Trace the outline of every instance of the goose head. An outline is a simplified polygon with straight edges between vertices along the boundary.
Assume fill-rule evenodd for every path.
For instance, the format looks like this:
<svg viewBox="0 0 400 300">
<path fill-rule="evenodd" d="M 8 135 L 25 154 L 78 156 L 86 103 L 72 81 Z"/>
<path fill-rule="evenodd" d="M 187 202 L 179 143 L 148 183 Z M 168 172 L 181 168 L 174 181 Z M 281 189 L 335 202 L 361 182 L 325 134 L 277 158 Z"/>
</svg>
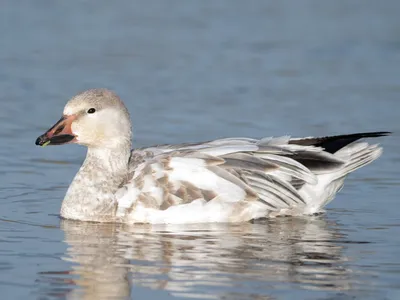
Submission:
<svg viewBox="0 0 400 300">
<path fill-rule="evenodd" d="M 60 120 L 42 135 L 37 138 L 36 145 L 42 146 L 51 145 L 58 145 L 74 143 L 86 146 L 90 148 L 114 148 L 131 142 L 131 123 L 129 114 L 127 109 L 118 96 L 112 91 L 105 89 L 92 89 L 83 92 L 75 96 L 69 100 L 64 109 L 63 114 Z"/>
</svg>

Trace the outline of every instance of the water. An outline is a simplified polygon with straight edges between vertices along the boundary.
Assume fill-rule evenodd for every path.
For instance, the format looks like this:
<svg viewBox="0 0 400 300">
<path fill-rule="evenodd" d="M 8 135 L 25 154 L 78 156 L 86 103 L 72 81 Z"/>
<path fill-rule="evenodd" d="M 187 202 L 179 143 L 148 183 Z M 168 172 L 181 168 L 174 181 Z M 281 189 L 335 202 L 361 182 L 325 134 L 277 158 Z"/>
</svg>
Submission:
<svg viewBox="0 0 400 300">
<path fill-rule="evenodd" d="M 398 250 L 400 246 L 399 183 L 399 161 L 400 63 L 400 36 L 399 1 L 351 1 L 160 1 L 42 1 L 5 1 L 0 12 L 1 25 L 0 70 L 0 183 L 0 289 L 3 299 L 58 299 L 71 298 L 94 299 L 168 299 L 172 298 L 253 299 L 400 299 L 400 261 Z M 378 130 L 394 130 L 394 136 L 378 140 L 386 149 L 381 159 L 350 176 L 344 189 L 323 215 L 297 219 L 280 219 L 241 225 L 208 225 L 163 227 L 99 225 L 59 220 L 58 214 L 65 191 L 84 158 L 85 149 L 77 146 L 47 147 L 43 149 L 34 146 L 35 138 L 57 120 L 67 99 L 79 91 L 94 87 L 107 87 L 116 90 L 126 102 L 134 120 L 135 146 L 205 140 L 224 136 L 319 135 Z"/>
</svg>

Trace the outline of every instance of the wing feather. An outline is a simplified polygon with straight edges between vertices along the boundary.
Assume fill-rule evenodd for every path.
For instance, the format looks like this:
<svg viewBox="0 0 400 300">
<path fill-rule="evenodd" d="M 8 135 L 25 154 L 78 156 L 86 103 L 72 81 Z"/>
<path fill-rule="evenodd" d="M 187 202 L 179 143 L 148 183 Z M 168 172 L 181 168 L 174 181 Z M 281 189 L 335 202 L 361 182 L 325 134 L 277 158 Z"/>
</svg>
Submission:
<svg viewBox="0 0 400 300">
<path fill-rule="evenodd" d="M 261 140 L 242 138 L 230 138 L 201 143 L 173 145 L 163 145 L 133 150 L 130 163 L 131 178 L 121 190 L 122 196 L 120 214 L 125 208 L 139 204 L 155 206 L 161 210 L 181 204 L 186 204 L 199 199 L 206 202 L 216 199 L 229 202 L 253 201 L 257 200 L 265 205 L 270 210 L 276 210 L 290 208 L 306 204 L 308 200 L 301 197 L 296 189 L 305 184 L 315 185 L 317 181 L 316 174 L 330 171 L 343 165 L 342 160 L 309 143 L 302 144 L 297 141 L 291 144 L 289 137 L 265 138 Z M 132 194 L 131 199 L 126 194 Z"/>
</svg>

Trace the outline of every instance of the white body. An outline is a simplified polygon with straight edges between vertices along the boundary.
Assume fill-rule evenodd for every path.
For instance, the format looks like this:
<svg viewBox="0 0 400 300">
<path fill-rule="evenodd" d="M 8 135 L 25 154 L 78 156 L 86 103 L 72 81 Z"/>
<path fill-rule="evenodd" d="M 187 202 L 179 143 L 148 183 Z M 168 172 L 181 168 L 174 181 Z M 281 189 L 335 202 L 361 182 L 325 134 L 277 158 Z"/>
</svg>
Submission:
<svg viewBox="0 0 400 300">
<path fill-rule="evenodd" d="M 380 136 L 386 133 L 373 133 L 331 137 L 294 139 L 288 137 L 256 139 L 242 138 L 221 139 L 203 143 L 159 146 L 131 151 L 131 126 L 129 114 L 121 100 L 112 92 L 102 89 L 87 91 L 72 98 L 65 107 L 62 128 L 53 127 L 45 134 L 54 138 L 58 132 L 73 134 L 75 142 L 89 147 L 86 159 L 69 188 L 62 205 L 61 217 L 85 221 L 135 223 L 167 224 L 216 222 L 243 222 L 258 218 L 285 215 L 313 214 L 321 211 L 326 204 L 330 202 L 341 188 L 346 175 L 378 158 L 382 151 L 380 147 L 362 142 L 353 142 L 362 137 Z"/>
</svg>

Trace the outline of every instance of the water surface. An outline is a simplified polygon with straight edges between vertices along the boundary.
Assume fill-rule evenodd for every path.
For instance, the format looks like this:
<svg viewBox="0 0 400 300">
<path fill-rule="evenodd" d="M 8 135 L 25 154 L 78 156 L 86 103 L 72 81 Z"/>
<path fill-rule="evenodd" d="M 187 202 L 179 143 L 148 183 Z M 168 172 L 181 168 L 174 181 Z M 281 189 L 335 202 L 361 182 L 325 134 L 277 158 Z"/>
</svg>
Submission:
<svg viewBox="0 0 400 300">
<path fill-rule="evenodd" d="M 0 171 L 0 290 L 4 299 L 168 299 L 172 298 L 237 299 L 398 299 L 400 295 L 400 248 L 399 179 L 399 165 L 400 59 L 399 1 L 279 1 L 122 1 L 112 3 L 108 1 L 5 1 L 0 12 L 2 45 L 0 49 Z M 350 176 L 343 190 L 322 215 L 304 218 L 280 219 L 236 225 L 156 226 L 122 226 L 62 221 L 57 217 L 65 191 L 84 158 L 85 149 L 76 145 L 40 148 L 34 146 L 35 139 L 58 119 L 67 100 L 79 91 L 94 87 L 107 87 L 116 90 L 126 102 L 133 118 L 135 146 L 204 140 L 230 136 L 258 137 L 276 135 L 308 136 L 379 130 L 395 131 L 394 137 L 376 140 L 384 145 L 385 151 L 381 159 Z"/>
</svg>

